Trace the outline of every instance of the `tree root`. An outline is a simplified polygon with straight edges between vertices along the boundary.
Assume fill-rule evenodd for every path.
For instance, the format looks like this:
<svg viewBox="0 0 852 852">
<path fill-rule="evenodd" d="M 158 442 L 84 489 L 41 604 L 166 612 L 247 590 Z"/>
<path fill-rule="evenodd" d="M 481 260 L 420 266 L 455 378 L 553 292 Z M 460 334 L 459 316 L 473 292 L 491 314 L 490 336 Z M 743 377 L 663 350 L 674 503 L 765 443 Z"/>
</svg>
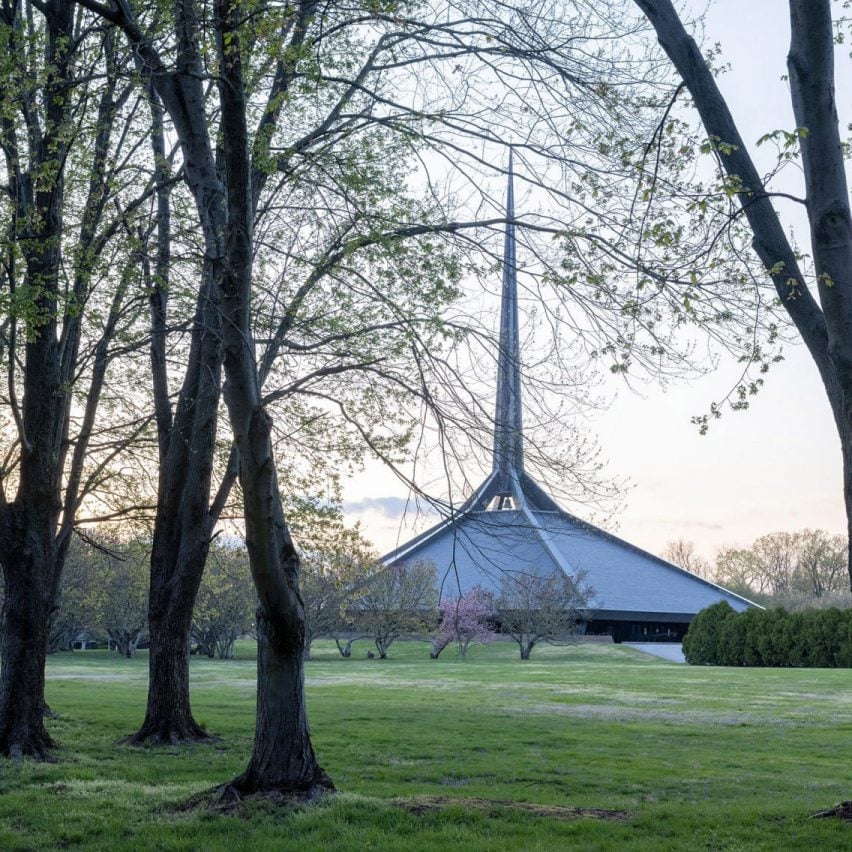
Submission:
<svg viewBox="0 0 852 852">
<path fill-rule="evenodd" d="M 248 786 L 243 778 L 239 777 L 225 784 L 207 790 L 193 796 L 176 809 L 181 812 L 203 809 L 231 815 L 240 815 L 245 808 L 255 803 L 264 803 L 284 809 L 300 808 L 316 804 L 325 797 L 335 792 L 334 785 L 325 773 L 321 772 L 319 776 L 312 781 L 289 785 L 275 785 L 267 787 L 256 785 Z"/>
<path fill-rule="evenodd" d="M 20 762 L 27 758 L 43 763 L 56 763 L 57 759 L 52 750 L 55 748 L 55 744 L 49 736 L 45 734 L 44 735 L 31 738 L 25 741 L 20 739 L 14 739 L 7 743 L 0 743 L 0 754 L 16 763 Z"/>
<path fill-rule="evenodd" d="M 832 818 L 847 821 L 852 821 L 852 801 L 847 800 L 839 803 L 831 808 L 812 814 L 811 818 L 816 819 L 827 819 Z"/>
<path fill-rule="evenodd" d="M 187 724 L 178 726 L 143 726 L 138 732 L 119 739 L 117 744 L 139 747 L 162 747 L 197 744 L 215 744 L 221 742 L 220 738 L 210 733 L 193 721 Z"/>
</svg>

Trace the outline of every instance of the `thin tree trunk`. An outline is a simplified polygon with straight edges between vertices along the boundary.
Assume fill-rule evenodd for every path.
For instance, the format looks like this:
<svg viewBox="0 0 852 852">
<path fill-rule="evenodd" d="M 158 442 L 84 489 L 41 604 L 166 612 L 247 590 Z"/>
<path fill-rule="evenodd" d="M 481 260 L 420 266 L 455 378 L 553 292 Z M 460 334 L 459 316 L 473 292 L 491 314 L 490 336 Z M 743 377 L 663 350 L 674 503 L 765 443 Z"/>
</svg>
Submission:
<svg viewBox="0 0 852 852">
<path fill-rule="evenodd" d="M 252 185 L 247 122 L 247 103 L 242 73 L 239 27 L 242 11 L 232 0 L 218 0 L 216 7 L 222 26 L 218 45 L 222 63 L 219 91 L 222 118 L 223 160 L 227 197 L 226 264 L 221 287 L 225 382 L 224 397 L 239 458 L 239 476 L 243 497 L 247 552 L 258 597 L 258 682 L 257 715 L 253 754 L 246 771 L 227 787 L 242 795 L 274 791 L 311 800 L 334 786 L 318 763 L 310 739 L 304 693 L 305 610 L 299 591 L 299 558 L 285 520 L 277 478 L 270 419 L 263 405 L 251 324 L 253 221 Z"/>
<path fill-rule="evenodd" d="M 847 580 L 852 590 L 852 433 L 852 429 L 841 430 L 841 444 L 843 460 L 843 472 L 844 494 L 847 522 Z"/>
<path fill-rule="evenodd" d="M 247 544 L 252 572 L 259 598 L 257 614 L 258 650 L 258 684 L 256 725 L 253 753 L 246 771 L 226 787 L 242 795 L 274 791 L 311 800 L 334 786 L 317 761 L 310 738 L 304 691 L 305 613 L 298 587 L 299 559 L 285 522 L 277 483 L 268 416 L 256 408 L 248 429 L 238 428 L 244 423 L 240 395 L 235 394 L 235 364 L 231 363 L 226 395 L 237 442 L 240 447 L 240 479 L 243 492 Z"/>
</svg>

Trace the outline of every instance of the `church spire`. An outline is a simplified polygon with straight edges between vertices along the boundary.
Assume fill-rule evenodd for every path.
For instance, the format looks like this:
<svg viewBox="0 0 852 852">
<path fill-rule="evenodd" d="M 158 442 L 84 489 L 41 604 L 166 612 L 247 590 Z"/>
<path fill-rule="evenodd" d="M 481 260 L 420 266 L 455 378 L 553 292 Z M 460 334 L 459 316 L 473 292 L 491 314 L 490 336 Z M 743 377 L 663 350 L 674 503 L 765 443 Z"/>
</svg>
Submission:
<svg viewBox="0 0 852 852">
<path fill-rule="evenodd" d="M 514 480 L 523 469 L 523 445 L 519 334 L 513 176 L 513 155 L 510 147 L 506 207 L 506 225 L 504 242 L 503 279 L 498 364 L 493 469 L 507 482 Z"/>
</svg>

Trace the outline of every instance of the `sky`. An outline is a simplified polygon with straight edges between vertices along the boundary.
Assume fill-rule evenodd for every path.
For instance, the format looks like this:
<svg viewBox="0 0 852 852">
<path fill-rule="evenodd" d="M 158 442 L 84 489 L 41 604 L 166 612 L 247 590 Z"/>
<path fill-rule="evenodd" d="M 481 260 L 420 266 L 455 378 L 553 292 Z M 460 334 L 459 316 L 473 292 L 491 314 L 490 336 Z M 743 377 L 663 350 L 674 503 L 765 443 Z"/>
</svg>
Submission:
<svg viewBox="0 0 852 852">
<path fill-rule="evenodd" d="M 674 383 L 667 388 L 645 385 L 636 391 L 610 380 L 605 389 L 612 404 L 588 415 L 589 428 L 596 434 L 609 475 L 628 481 L 617 507 L 601 526 L 654 553 L 661 553 L 668 542 L 681 538 L 693 542 L 700 554 L 711 560 L 722 546 L 746 545 L 764 533 L 810 527 L 841 533 L 845 526 L 839 442 L 816 370 L 802 345 L 787 346 L 784 362 L 770 370 L 764 387 L 745 412 L 728 413 L 712 423 L 708 435 L 701 436 L 690 417 L 702 414 L 735 382 L 737 366 L 729 364 L 695 381 Z M 747 143 L 774 129 L 795 127 L 784 77 L 789 35 L 786 0 L 717 0 L 706 12 L 706 43 L 718 42 L 731 69 L 718 80 Z M 422 529 L 424 520 L 405 510 L 409 494 L 397 479 L 377 463 L 372 463 L 344 483 L 344 507 L 348 521 L 360 521 L 365 534 L 383 553 Z M 838 103 L 848 101 L 848 73 L 838 78 Z M 785 221 L 797 228 L 805 227 L 788 209 L 781 209 Z M 584 506 L 563 505 L 567 510 L 584 518 Z M 689 3 L 699 11 L 705 4 Z"/>
</svg>

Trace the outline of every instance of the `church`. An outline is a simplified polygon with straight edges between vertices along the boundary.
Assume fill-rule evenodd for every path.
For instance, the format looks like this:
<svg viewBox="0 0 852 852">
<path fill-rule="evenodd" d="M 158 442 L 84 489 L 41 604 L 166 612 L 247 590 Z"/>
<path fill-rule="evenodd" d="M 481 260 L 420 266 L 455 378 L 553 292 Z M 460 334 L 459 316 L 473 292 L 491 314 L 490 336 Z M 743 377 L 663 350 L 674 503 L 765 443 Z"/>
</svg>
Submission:
<svg viewBox="0 0 852 852">
<path fill-rule="evenodd" d="M 381 558 L 385 566 L 414 561 L 429 561 L 436 565 L 440 584 L 453 595 L 477 585 L 499 594 L 502 577 L 520 572 L 542 576 L 561 571 L 579 578 L 594 591 L 579 629 L 589 635 L 611 635 L 614 641 L 679 641 L 694 616 L 705 607 L 724 600 L 737 612 L 755 606 L 751 601 L 699 577 L 568 513 L 525 471 L 512 162 L 510 157 L 507 203 L 492 472 L 463 504 L 444 520 Z"/>
</svg>

